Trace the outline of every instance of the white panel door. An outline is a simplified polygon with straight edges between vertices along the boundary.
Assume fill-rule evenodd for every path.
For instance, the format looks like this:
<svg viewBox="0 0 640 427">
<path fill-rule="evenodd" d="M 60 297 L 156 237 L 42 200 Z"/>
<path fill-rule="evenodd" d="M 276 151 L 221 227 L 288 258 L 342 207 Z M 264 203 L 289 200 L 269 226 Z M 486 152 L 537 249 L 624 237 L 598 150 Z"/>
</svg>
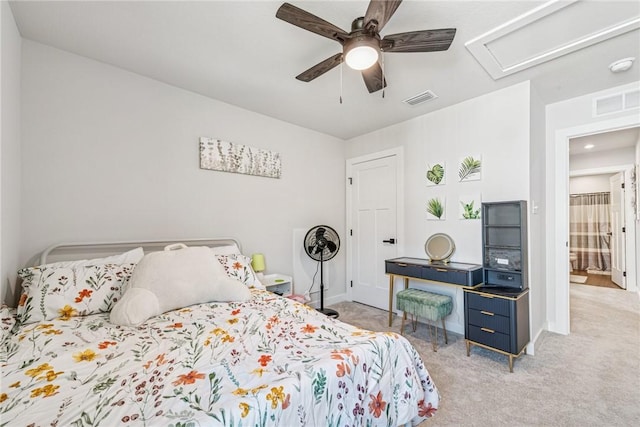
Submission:
<svg viewBox="0 0 640 427">
<path fill-rule="evenodd" d="M 351 232 L 353 233 L 351 241 L 352 258 L 352 300 L 383 309 L 388 310 L 389 280 L 385 273 L 384 260 L 397 257 L 397 156 L 393 155 L 353 164 L 351 171 Z"/>
<path fill-rule="evenodd" d="M 611 196 L 610 203 L 611 225 L 611 278 L 613 282 L 622 288 L 626 289 L 625 279 L 623 273 L 625 270 L 625 233 L 622 232 L 625 223 L 624 216 L 624 189 L 621 187 L 624 182 L 624 173 L 620 172 L 610 177 Z"/>
</svg>

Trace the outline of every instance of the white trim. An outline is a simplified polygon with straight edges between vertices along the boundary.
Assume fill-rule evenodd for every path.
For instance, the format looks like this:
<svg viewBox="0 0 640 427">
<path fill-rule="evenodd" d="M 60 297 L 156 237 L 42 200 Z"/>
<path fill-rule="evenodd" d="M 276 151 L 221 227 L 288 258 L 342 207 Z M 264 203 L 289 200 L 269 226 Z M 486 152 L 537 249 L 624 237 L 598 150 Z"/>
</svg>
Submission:
<svg viewBox="0 0 640 427">
<path fill-rule="evenodd" d="M 555 188 L 555 197 L 547 196 L 547 205 L 555 208 L 548 210 L 550 216 L 554 216 L 554 238 L 547 243 L 547 254 L 546 263 L 548 267 L 546 276 L 548 298 L 555 298 L 555 305 L 547 301 L 547 306 L 555 306 L 555 313 L 549 313 L 549 331 L 568 335 L 570 331 L 569 270 L 569 264 L 567 246 L 569 217 L 568 216 L 569 179 L 569 140 L 573 138 L 605 132 L 620 130 L 640 126 L 640 118 L 637 114 L 624 117 L 556 130 L 554 139 L 547 142 L 554 147 L 547 146 L 548 150 L 556 152 L 553 164 L 555 182 L 547 182 L 547 188 Z"/>
<path fill-rule="evenodd" d="M 575 3 L 577 0 L 562 1 L 556 0 L 551 0 L 505 23 L 467 42 L 465 46 L 491 76 L 495 80 L 540 64 L 578 50 L 636 29 L 640 28 L 640 17 L 635 17 L 606 28 L 597 31 L 590 34 L 586 34 L 579 38 L 539 54 L 522 60 L 514 64 L 508 65 L 501 64 L 488 47 L 490 43 L 517 31 L 524 27 L 532 24 L 536 21 L 557 12 L 562 9 Z"/>
<path fill-rule="evenodd" d="M 397 238 L 397 248 L 399 254 L 404 252 L 405 231 L 404 224 L 404 151 L 403 145 L 394 148 L 349 159 L 346 160 L 346 210 L 346 289 L 347 287 L 346 298 L 348 301 L 352 301 L 352 289 L 350 285 L 353 277 L 353 267 L 351 237 L 347 231 L 352 228 L 352 187 L 349 182 L 349 179 L 352 175 L 352 169 L 354 165 L 360 163 L 388 157 L 396 156 L 396 178 L 397 188 L 396 199 L 397 207 L 396 216 Z"/>
<path fill-rule="evenodd" d="M 346 301 L 351 301 L 344 292 L 343 293 L 331 296 L 325 296 L 324 301 L 324 306 L 327 307 Z M 312 307 L 320 307 L 320 300 L 319 296 L 307 302 L 306 304 Z M 318 292 L 312 292 L 312 294 L 319 294 L 319 290 Z M 325 286 L 325 291 L 327 290 Z"/>
<path fill-rule="evenodd" d="M 633 167 L 633 164 L 624 164 L 624 165 L 604 167 L 597 168 L 583 169 L 570 171 L 569 176 L 573 177 L 608 174 L 614 174 L 621 171 L 625 171 L 628 169 Z"/>
</svg>

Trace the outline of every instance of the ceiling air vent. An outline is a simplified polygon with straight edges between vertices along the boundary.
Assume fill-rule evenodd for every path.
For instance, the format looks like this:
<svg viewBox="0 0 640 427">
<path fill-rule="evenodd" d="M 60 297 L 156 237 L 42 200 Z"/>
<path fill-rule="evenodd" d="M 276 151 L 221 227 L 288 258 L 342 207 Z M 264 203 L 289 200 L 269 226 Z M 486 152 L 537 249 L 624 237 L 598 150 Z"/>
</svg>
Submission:
<svg viewBox="0 0 640 427">
<path fill-rule="evenodd" d="M 426 91 L 419 94 L 403 100 L 404 103 L 414 106 L 429 101 L 430 101 L 435 99 L 439 97 L 431 90 Z"/>
</svg>

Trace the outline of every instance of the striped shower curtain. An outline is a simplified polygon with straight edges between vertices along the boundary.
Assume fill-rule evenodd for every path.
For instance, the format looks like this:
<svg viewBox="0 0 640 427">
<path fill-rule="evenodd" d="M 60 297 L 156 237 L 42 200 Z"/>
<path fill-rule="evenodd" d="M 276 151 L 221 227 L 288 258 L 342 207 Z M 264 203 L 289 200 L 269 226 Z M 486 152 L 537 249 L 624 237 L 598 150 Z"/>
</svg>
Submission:
<svg viewBox="0 0 640 427">
<path fill-rule="evenodd" d="M 577 255 L 577 261 L 574 267 L 578 270 L 586 270 L 592 273 L 611 272 L 611 255 L 610 251 L 611 237 L 610 212 L 610 192 L 603 193 L 575 194 L 570 195 L 570 251 Z"/>
</svg>

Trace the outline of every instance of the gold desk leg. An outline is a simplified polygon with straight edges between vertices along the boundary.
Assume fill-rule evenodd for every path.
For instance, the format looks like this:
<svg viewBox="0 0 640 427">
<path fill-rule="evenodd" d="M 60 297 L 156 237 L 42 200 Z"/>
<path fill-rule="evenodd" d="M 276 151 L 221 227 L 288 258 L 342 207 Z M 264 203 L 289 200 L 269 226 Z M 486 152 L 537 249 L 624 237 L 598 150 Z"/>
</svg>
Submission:
<svg viewBox="0 0 640 427">
<path fill-rule="evenodd" d="M 394 275 L 390 275 L 389 284 L 389 311 L 388 315 L 389 319 L 389 327 L 393 326 L 392 325 L 393 317 L 393 305 L 394 283 Z"/>
<path fill-rule="evenodd" d="M 390 275 L 389 284 L 389 312 L 388 316 L 389 320 L 389 327 L 391 327 L 393 322 L 393 307 L 394 285 L 394 279 L 395 279 L 394 275 Z M 409 285 L 409 278 L 405 277 L 404 280 L 404 289 L 408 289 Z"/>
<path fill-rule="evenodd" d="M 513 357 L 510 353 L 509 358 L 509 365 L 510 373 L 513 373 Z"/>
<path fill-rule="evenodd" d="M 471 345 L 469 341 L 467 340 L 465 341 L 466 345 L 467 353 L 467 357 L 470 357 L 470 349 Z"/>
<path fill-rule="evenodd" d="M 444 336 L 445 342 L 445 344 L 448 344 L 447 331 L 446 333 L 445 321 L 443 316 L 442 319 L 442 324 Z"/>
</svg>

